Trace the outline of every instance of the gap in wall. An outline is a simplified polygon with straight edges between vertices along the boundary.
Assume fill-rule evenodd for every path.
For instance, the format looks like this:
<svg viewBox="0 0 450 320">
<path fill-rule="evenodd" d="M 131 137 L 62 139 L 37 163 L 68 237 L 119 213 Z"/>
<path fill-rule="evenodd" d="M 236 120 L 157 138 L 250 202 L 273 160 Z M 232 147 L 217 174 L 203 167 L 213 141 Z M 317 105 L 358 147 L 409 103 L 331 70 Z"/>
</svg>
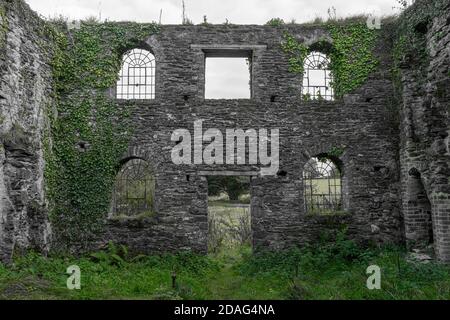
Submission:
<svg viewBox="0 0 450 320">
<path fill-rule="evenodd" d="M 233 57 L 219 58 L 221 57 L 206 57 L 205 68 L 205 99 L 251 99 L 251 64 L 249 58 Z"/>
<path fill-rule="evenodd" d="M 251 249 L 252 243 L 251 203 L 250 185 L 251 181 L 250 177 L 238 176 L 211 176 L 207 178 L 208 182 L 208 250 L 210 254 L 232 254 L 241 250 Z"/>
</svg>

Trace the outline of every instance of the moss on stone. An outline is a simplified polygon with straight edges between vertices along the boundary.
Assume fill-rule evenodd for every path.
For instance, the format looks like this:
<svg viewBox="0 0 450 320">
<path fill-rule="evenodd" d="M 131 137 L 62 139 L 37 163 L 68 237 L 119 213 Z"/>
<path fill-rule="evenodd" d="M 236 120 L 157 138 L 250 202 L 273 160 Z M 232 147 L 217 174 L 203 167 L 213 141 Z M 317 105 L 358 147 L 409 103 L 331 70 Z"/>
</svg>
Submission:
<svg viewBox="0 0 450 320">
<path fill-rule="evenodd" d="M 1 54 L 1 50 L 2 52 L 6 42 L 6 36 L 8 28 L 8 22 L 6 13 L 6 9 L 3 4 L 0 4 L 0 56 L 2 53 Z"/>
</svg>

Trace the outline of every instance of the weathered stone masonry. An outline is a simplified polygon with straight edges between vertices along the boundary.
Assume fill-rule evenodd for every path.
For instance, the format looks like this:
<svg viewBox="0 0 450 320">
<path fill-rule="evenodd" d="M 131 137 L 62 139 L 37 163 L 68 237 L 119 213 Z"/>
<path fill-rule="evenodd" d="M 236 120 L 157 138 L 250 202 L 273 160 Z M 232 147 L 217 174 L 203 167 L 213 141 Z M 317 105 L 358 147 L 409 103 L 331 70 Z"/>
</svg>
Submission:
<svg viewBox="0 0 450 320">
<path fill-rule="evenodd" d="M 280 45 L 286 31 L 308 46 L 324 39 L 333 42 L 324 26 L 288 25 L 282 27 L 223 25 L 189 26 L 162 26 L 159 32 L 148 37 L 142 47 L 151 51 L 156 57 L 156 100 L 138 101 L 132 109 L 133 136 L 129 144 L 129 150 L 117 163 L 133 158 L 144 158 L 154 167 L 156 174 L 156 217 L 140 220 L 111 220 L 93 247 L 112 240 L 144 253 L 188 249 L 203 252 L 207 251 L 207 172 L 256 172 L 259 168 L 242 166 L 177 166 L 172 163 L 170 153 L 174 143 L 170 141 L 172 131 L 181 128 L 193 130 L 194 120 L 204 119 L 203 127 L 221 129 L 280 128 L 280 169 L 284 174 L 272 177 L 253 176 L 251 186 L 254 248 L 279 249 L 314 241 L 325 231 L 334 231 L 346 225 L 349 236 L 362 243 L 402 243 L 406 238 L 412 247 L 429 235 L 425 214 L 431 209 L 435 247 L 438 259 L 450 262 L 449 117 L 449 10 L 448 1 L 445 9 L 430 22 L 426 34 L 432 53 L 428 70 L 402 69 L 403 107 L 399 110 L 392 109 L 394 94 L 391 74 L 392 60 L 392 44 L 384 30 L 378 40 L 374 52 L 380 63 L 378 68 L 359 89 L 334 102 L 301 101 L 302 75 L 289 72 L 289 62 Z M 8 25 L 1 53 L 0 128 L 0 259 L 7 261 L 16 247 L 35 247 L 45 252 L 50 244 L 43 176 L 44 159 L 43 154 L 47 126 L 46 113 L 52 113 L 52 77 L 49 57 L 37 43 L 46 40 L 44 23 L 20 1 L 0 1 L 0 8 L 5 7 Z M 334 148 L 342 148 L 345 152 L 338 158 L 342 166 L 345 215 L 327 216 L 312 216 L 304 213 L 302 176 L 303 166 L 312 157 L 330 152 Z M 252 59 L 252 100 L 204 100 L 204 67 L 205 53 L 211 50 L 226 55 L 232 50 L 249 51 Z M 421 85 L 415 81 L 414 73 L 427 73 L 427 81 Z M 434 36 L 437 32 L 444 34 L 438 41 Z"/>
<path fill-rule="evenodd" d="M 51 57 L 43 48 L 48 40 L 44 33 L 45 23 L 21 1 L 0 1 L 0 10 L 1 27 L 0 36 L 0 103 L 0 260 L 7 260 L 13 252 L 25 248 L 33 248 L 44 252 L 48 250 L 49 241 L 48 236 L 50 230 L 47 217 L 44 187 L 44 140 L 48 129 L 47 112 L 52 103 L 51 92 L 53 77 L 50 65 Z"/>
<path fill-rule="evenodd" d="M 447 0 L 438 14 L 428 21 L 416 23 L 415 30 L 419 37 L 423 37 L 425 46 L 430 54 L 428 61 L 417 61 L 415 57 L 410 55 L 405 57 L 401 67 L 403 98 L 400 123 L 401 131 L 401 141 L 400 154 L 403 209 L 405 220 L 406 239 L 410 247 L 421 247 L 430 243 L 430 237 L 433 237 L 436 254 L 440 260 L 450 261 L 450 165 L 450 116 L 450 4 Z M 416 13 L 411 9 L 404 18 L 413 20 Z"/>
</svg>

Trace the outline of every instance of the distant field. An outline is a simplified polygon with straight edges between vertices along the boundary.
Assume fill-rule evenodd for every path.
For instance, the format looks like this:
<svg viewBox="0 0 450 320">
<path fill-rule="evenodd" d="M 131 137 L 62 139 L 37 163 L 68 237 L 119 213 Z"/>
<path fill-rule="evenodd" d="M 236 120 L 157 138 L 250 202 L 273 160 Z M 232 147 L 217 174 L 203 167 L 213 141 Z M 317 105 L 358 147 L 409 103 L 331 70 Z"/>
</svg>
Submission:
<svg viewBox="0 0 450 320">
<path fill-rule="evenodd" d="M 311 182 L 313 190 L 313 193 L 322 194 L 328 194 L 330 191 L 335 192 L 335 188 L 337 192 L 337 193 L 341 193 L 341 181 L 338 179 L 332 181 L 332 186 L 329 185 L 329 183 L 328 179 L 312 179 Z M 307 188 L 306 187 L 305 192 L 311 193 L 311 189 Z"/>
<path fill-rule="evenodd" d="M 232 203 L 222 198 L 216 198 L 208 202 L 209 210 L 208 214 L 209 226 L 209 251 L 216 253 L 220 251 L 243 245 L 250 245 L 252 236 L 251 225 L 251 217 L 250 204 L 241 202 L 245 202 L 247 198 L 245 196 L 240 200 L 245 199 L 239 203 Z"/>
</svg>

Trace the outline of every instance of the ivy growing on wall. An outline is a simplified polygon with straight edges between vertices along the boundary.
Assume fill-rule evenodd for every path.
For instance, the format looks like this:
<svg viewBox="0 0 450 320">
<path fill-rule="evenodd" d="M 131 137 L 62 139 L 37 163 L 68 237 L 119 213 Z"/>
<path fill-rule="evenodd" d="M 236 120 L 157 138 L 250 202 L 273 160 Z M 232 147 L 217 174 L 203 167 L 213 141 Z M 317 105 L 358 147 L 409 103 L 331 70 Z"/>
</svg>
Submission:
<svg viewBox="0 0 450 320">
<path fill-rule="evenodd" d="M 284 40 L 282 44 L 282 49 L 284 53 L 288 55 L 289 59 L 289 71 L 294 73 L 303 74 L 304 70 L 304 61 L 308 54 L 308 47 L 293 37 L 293 36 L 286 32 L 284 35 Z"/>
<path fill-rule="evenodd" d="M 330 33 L 332 40 L 332 48 L 326 52 L 330 57 L 331 63 L 330 68 L 334 79 L 332 84 L 337 98 L 339 98 L 361 86 L 367 79 L 370 73 L 374 72 L 378 66 L 378 62 L 373 52 L 377 36 L 377 31 L 367 28 L 366 24 L 353 22 L 346 24 L 328 23 L 326 27 Z M 289 58 L 289 71 L 294 73 L 303 74 L 304 70 L 304 60 L 307 56 L 310 50 L 306 45 L 295 39 L 292 35 L 285 33 L 282 48 L 283 52 L 287 54 Z"/>
<path fill-rule="evenodd" d="M 8 27 L 8 22 L 6 12 L 6 7 L 5 9 L 4 5 L 0 4 L 0 55 L 2 54 L 1 51 L 2 51 L 5 44 L 6 39 L 6 35 Z"/>
<path fill-rule="evenodd" d="M 343 146 L 338 146 L 340 147 L 334 146 L 333 146 L 327 154 L 332 157 L 339 158 L 343 155 L 345 151 L 345 147 Z"/>
<path fill-rule="evenodd" d="M 429 63 L 429 55 L 427 41 L 427 34 L 428 28 L 432 20 L 441 13 L 449 2 L 445 0 L 438 0 L 434 1 L 421 1 L 414 4 L 404 11 L 397 21 L 396 24 L 394 39 L 393 56 L 394 65 L 393 70 L 393 79 L 397 89 L 401 92 L 401 68 L 414 65 L 417 68 L 425 68 Z M 439 32 L 434 34 L 431 43 L 436 42 L 441 40 L 442 35 Z M 426 77 L 426 72 L 418 72 L 416 76 Z"/>
<path fill-rule="evenodd" d="M 109 210 L 111 194 L 115 176 L 118 168 L 118 160 L 125 151 L 130 137 L 130 130 L 128 121 L 131 105 L 126 108 L 120 107 L 114 98 L 108 96 L 108 90 L 116 84 L 121 65 L 121 56 L 128 49 L 138 46 L 148 37 L 158 31 L 158 26 L 154 24 L 143 25 L 131 23 L 83 23 L 80 28 L 69 32 L 52 30 L 53 39 L 56 44 L 53 63 L 58 117 L 53 119 L 51 148 L 46 148 L 47 167 L 46 176 L 51 207 L 51 219 L 57 241 L 56 245 L 78 245 L 84 248 L 97 232 L 101 231 L 105 218 Z"/>
<path fill-rule="evenodd" d="M 331 66 L 330 66 L 333 76 L 333 85 L 336 97 L 340 98 L 344 95 L 349 93 L 361 86 L 367 79 L 369 75 L 377 69 L 378 62 L 373 52 L 377 37 L 377 30 L 373 29 L 369 29 L 365 23 L 339 24 L 329 23 L 327 27 L 333 40 L 333 48 L 330 53 Z"/>
</svg>

